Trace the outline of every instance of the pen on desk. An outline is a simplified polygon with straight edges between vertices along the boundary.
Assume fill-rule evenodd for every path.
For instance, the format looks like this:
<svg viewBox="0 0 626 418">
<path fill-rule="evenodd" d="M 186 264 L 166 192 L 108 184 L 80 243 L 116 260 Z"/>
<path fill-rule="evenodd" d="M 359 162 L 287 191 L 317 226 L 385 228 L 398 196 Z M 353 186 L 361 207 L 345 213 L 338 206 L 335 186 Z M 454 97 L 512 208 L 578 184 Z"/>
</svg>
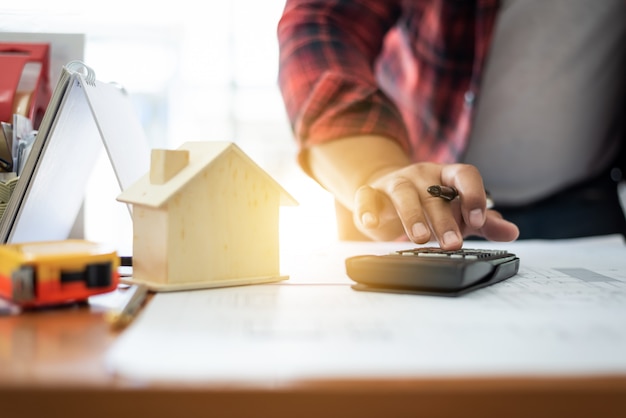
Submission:
<svg viewBox="0 0 626 418">
<path fill-rule="evenodd" d="M 109 323 L 115 328 L 122 328 L 128 325 L 134 318 L 138 312 L 146 298 L 148 294 L 148 287 L 144 285 L 135 285 L 127 291 L 133 292 L 131 296 L 121 311 L 112 311 L 107 313 L 106 318 Z"/>
<path fill-rule="evenodd" d="M 459 196 L 458 192 L 455 188 L 450 186 L 436 185 L 432 185 L 427 188 L 428 193 L 432 196 L 439 197 L 448 201 L 451 201 Z M 485 191 L 487 200 L 487 209 L 493 208 L 494 204 L 493 200 L 490 195 L 487 191 Z"/>
</svg>

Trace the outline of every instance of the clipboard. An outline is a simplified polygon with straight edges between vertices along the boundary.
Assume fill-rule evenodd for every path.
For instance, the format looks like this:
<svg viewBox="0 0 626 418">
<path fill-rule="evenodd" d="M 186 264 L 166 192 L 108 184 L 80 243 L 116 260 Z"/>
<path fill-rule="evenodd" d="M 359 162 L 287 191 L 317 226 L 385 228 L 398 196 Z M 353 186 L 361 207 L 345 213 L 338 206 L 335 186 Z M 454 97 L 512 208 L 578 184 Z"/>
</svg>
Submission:
<svg viewBox="0 0 626 418">
<path fill-rule="evenodd" d="M 80 61 L 72 61 L 64 66 L 45 113 L 29 155 L 0 223 L 0 238 L 3 243 L 11 243 L 68 239 L 81 207 L 90 175 L 102 148 L 106 150 L 119 186 L 122 191 L 149 171 L 150 151 L 145 134 L 126 91 L 120 85 L 98 81 L 93 70 Z M 133 215 L 128 205 L 129 215 Z"/>
</svg>

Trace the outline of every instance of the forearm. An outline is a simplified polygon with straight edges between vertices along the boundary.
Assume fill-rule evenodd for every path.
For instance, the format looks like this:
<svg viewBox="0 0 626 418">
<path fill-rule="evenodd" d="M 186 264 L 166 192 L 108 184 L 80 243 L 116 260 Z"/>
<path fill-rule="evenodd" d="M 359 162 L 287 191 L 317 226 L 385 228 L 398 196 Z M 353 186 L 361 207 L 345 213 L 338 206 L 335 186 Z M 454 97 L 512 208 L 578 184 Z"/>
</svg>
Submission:
<svg viewBox="0 0 626 418">
<path fill-rule="evenodd" d="M 311 147 L 307 154 L 310 171 L 317 181 L 334 195 L 336 199 L 351 211 L 354 205 L 354 197 L 358 188 L 382 175 L 406 166 L 410 164 L 409 157 L 397 142 L 381 136 L 365 135 L 345 138 L 328 142 Z"/>
</svg>

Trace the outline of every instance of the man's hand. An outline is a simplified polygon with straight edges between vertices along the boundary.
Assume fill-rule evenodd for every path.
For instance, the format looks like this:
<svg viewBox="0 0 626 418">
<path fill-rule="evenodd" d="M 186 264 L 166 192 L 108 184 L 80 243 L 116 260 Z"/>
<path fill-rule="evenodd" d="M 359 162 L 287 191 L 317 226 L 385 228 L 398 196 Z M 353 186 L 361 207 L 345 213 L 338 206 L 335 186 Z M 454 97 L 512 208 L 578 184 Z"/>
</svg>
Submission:
<svg viewBox="0 0 626 418">
<path fill-rule="evenodd" d="M 474 166 L 463 164 L 444 165 L 431 163 L 417 163 L 378 175 L 366 185 L 359 188 L 355 194 L 353 210 L 355 224 L 359 230 L 369 237 L 376 240 L 392 240 L 404 233 L 414 242 L 423 244 L 435 238 L 443 249 L 461 249 L 464 237 L 469 235 L 480 236 L 493 241 L 511 241 L 516 239 L 519 234 L 518 228 L 513 224 L 505 220 L 495 211 L 486 209 L 486 196 L 480 174 Z M 456 187 L 459 197 L 451 201 L 432 196 L 427 192 L 428 186 L 438 184 Z"/>
<path fill-rule="evenodd" d="M 462 245 L 464 237 L 473 235 L 496 241 L 512 241 L 518 237 L 519 231 L 515 225 L 503 219 L 499 213 L 486 209 L 486 197 L 481 175 L 473 165 L 459 164 L 411 163 L 407 155 L 397 143 L 387 138 L 376 136 L 360 136 L 335 140 L 311 147 L 308 154 L 308 161 L 312 174 L 325 187 L 347 208 L 352 211 L 356 227 L 367 236 L 375 240 L 392 241 L 406 234 L 415 243 L 425 243 L 431 240 L 437 240 L 443 249 L 459 249 Z M 427 191 L 428 187 L 436 184 L 455 187 L 460 196 L 452 201 L 432 196 Z"/>
</svg>

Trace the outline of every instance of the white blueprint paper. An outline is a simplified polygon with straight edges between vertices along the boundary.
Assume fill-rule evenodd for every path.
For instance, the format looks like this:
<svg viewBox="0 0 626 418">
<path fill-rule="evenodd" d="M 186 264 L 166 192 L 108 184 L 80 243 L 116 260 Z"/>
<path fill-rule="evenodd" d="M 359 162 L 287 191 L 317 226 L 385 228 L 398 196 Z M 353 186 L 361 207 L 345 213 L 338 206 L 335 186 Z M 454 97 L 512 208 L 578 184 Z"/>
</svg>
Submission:
<svg viewBox="0 0 626 418">
<path fill-rule="evenodd" d="M 457 298 L 388 294 L 354 291 L 340 266 L 345 256 L 356 253 L 385 253 L 390 244 L 340 244 L 331 252 L 323 251 L 317 261 L 309 260 L 311 268 L 317 265 L 322 274 L 331 274 L 322 266 L 335 265 L 333 280 L 308 281 L 298 274 L 287 283 L 184 292 L 158 294 L 112 348 L 106 360 L 111 370 L 123 376 L 144 380 L 229 381 L 272 381 L 323 378 L 531 375 L 589 375 L 626 374 L 626 247 L 619 237 L 580 240 L 523 242 L 500 245 L 521 256 L 520 274 L 508 280 Z M 314 279 L 316 273 L 307 269 L 306 274 Z M 473 246 L 494 247 L 493 242 Z"/>
</svg>

